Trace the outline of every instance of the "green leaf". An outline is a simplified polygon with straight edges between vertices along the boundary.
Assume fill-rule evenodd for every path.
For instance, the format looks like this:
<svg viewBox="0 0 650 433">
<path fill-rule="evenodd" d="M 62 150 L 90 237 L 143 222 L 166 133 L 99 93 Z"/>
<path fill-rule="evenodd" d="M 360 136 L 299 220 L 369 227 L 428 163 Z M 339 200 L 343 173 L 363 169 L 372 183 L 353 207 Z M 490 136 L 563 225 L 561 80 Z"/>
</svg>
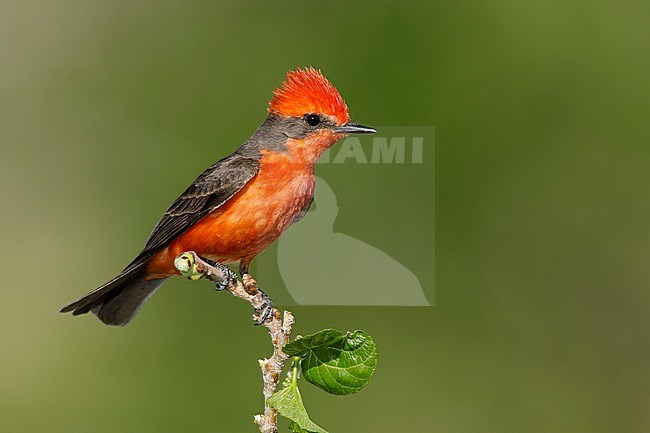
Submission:
<svg viewBox="0 0 650 433">
<path fill-rule="evenodd" d="M 301 343 L 293 346 L 292 350 L 296 350 L 305 355 L 301 361 L 301 366 L 304 376 L 308 381 L 329 393 L 339 395 L 349 395 L 357 392 L 367 385 L 371 379 L 377 364 L 377 349 L 372 337 L 363 331 L 348 332 L 344 336 L 340 331 L 330 330 L 325 330 L 292 343 Z"/>
<path fill-rule="evenodd" d="M 326 347 L 339 341 L 344 337 L 342 332 L 334 329 L 324 329 L 314 334 L 305 336 L 287 344 L 283 349 L 284 353 L 293 356 L 299 356 L 305 354 L 311 349 L 318 347 Z"/>
<path fill-rule="evenodd" d="M 289 426 L 290 429 L 292 433 L 309 433 L 308 431 L 302 428 L 295 422 L 291 422 L 291 423 Z"/>
<path fill-rule="evenodd" d="M 277 410 L 281 415 L 293 421 L 292 426 L 293 432 L 328 433 L 309 418 L 301 397 L 297 384 L 297 364 L 293 371 L 291 383 L 267 399 L 267 403 L 273 408 Z M 295 430 L 298 426 L 301 430 Z"/>
</svg>

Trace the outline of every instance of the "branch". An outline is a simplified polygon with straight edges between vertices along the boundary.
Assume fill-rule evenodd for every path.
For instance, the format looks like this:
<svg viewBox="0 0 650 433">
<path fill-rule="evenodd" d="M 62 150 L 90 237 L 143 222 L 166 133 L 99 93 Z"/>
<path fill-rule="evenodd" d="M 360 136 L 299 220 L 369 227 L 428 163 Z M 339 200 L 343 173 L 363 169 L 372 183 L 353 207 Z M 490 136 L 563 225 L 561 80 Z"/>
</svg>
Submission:
<svg viewBox="0 0 650 433">
<path fill-rule="evenodd" d="M 272 356 L 268 359 L 259 360 L 264 383 L 263 392 L 265 400 L 265 406 L 264 413 L 255 416 L 254 420 L 258 425 L 261 433 L 277 433 L 277 412 L 267 404 L 268 398 L 276 391 L 284 365 L 289 356 L 282 352 L 284 347 L 289 341 L 294 319 L 292 313 L 284 310 L 284 320 L 278 309 L 272 308 L 269 317 L 264 320 L 264 311 L 270 299 L 259 289 L 254 279 L 246 273 L 240 282 L 234 273 L 224 265 L 208 263 L 192 251 L 182 253 L 176 257 L 174 264 L 181 274 L 191 280 L 197 280 L 203 277 L 215 283 L 218 289 L 224 289 L 234 296 L 249 302 L 255 311 L 253 318 L 268 329 L 274 349 Z M 261 320 L 256 316 L 262 314 Z"/>
</svg>

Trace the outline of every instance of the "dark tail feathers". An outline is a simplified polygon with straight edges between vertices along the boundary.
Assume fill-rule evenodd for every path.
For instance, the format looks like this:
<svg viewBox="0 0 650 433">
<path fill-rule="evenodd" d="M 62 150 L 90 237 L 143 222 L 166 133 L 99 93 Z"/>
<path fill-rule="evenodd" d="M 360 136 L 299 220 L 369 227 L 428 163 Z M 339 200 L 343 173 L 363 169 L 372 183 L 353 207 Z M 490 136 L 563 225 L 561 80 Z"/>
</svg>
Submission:
<svg viewBox="0 0 650 433">
<path fill-rule="evenodd" d="M 113 279 L 79 299 L 63 307 L 61 313 L 72 312 L 75 316 L 91 312 L 97 316 L 104 324 L 116 326 L 124 326 L 132 320 L 149 297 L 152 296 L 165 279 L 144 280 L 144 262 L 135 266 L 129 266 Z"/>
</svg>

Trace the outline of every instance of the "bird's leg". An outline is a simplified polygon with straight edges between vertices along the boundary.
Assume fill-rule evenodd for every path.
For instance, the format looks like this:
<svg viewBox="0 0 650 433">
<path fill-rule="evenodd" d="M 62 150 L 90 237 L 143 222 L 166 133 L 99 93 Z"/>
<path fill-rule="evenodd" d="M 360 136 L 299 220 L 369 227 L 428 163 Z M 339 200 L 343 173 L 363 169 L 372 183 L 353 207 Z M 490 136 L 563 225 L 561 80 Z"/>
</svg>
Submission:
<svg viewBox="0 0 650 433">
<path fill-rule="evenodd" d="M 239 272 L 242 277 L 246 274 L 249 274 L 249 268 L 251 260 L 241 259 L 239 265 Z"/>
<path fill-rule="evenodd" d="M 224 280 L 221 282 L 215 282 L 215 290 L 220 291 L 226 290 L 231 282 L 237 281 L 237 275 L 227 266 L 223 264 L 201 257 L 201 259 L 210 265 L 220 270 L 224 276 Z"/>
<path fill-rule="evenodd" d="M 242 282 L 246 291 L 251 294 L 259 292 L 262 296 L 263 303 L 257 308 L 255 308 L 253 318 L 257 327 L 262 324 L 273 315 L 273 305 L 269 296 L 265 294 L 265 292 L 261 290 L 253 277 L 248 273 L 250 261 L 241 260 L 239 270 L 242 277 Z"/>
</svg>

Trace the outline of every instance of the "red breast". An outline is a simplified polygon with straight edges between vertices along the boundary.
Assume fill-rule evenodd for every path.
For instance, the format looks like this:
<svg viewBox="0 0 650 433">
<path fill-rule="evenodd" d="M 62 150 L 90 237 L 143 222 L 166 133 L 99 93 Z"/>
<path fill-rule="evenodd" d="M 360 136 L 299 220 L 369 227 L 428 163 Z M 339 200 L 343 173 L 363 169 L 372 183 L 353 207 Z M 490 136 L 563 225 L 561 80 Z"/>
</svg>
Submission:
<svg viewBox="0 0 650 433">
<path fill-rule="evenodd" d="M 182 252 L 191 250 L 204 257 L 223 263 L 232 263 L 248 257 L 254 257 L 274 242 L 311 200 L 314 194 L 315 182 L 312 165 L 301 157 L 297 158 L 294 152 L 274 152 L 262 151 L 259 172 L 246 186 L 219 208 L 206 216 L 187 230 L 154 256 L 147 265 L 147 273 L 151 279 L 179 274 L 173 264 L 174 258 Z M 294 143 L 297 149 L 304 149 L 301 143 Z M 304 151 L 304 158 L 310 158 L 310 152 Z"/>
</svg>

